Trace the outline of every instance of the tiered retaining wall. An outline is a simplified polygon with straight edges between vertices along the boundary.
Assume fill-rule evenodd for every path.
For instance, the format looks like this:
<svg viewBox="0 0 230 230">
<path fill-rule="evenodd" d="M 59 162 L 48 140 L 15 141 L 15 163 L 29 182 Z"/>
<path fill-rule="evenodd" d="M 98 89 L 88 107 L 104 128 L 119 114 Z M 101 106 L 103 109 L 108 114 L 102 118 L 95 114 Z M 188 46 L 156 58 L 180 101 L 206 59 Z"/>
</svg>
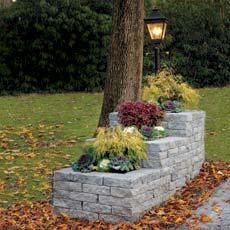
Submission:
<svg viewBox="0 0 230 230">
<path fill-rule="evenodd" d="M 147 146 L 149 159 L 143 163 L 142 169 L 123 174 L 93 172 L 87 173 L 73 172 L 71 168 L 59 170 L 54 173 L 54 180 L 53 205 L 57 213 L 63 212 L 77 218 L 82 218 L 90 220 L 95 220 L 100 219 L 109 222 L 134 222 L 148 209 L 165 201 L 179 188 L 185 185 L 186 180 L 192 179 L 198 174 L 204 159 L 204 131 L 205 113 L 200 111 L 189 111 L 191 112 L 174 113 L 167 113 L 165 119 L 162 124 L 168 131 L 169 137 L 146 142 Z M 117 114 L 113 112 L 110 116 L 110 121 L 111 125 L 117 124 Z"/>
</svg>

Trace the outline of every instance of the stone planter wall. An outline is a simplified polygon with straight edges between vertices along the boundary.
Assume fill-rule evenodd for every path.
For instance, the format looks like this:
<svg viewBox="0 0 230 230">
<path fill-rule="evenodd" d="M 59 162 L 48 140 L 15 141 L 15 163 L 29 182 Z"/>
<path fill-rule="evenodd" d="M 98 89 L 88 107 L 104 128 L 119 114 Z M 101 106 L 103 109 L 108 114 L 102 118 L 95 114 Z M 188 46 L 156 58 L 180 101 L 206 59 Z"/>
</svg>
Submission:
<svg viewBox="0 0 230 230">
<path fill-rule="evenodd" d="M 204 159 L 204 131 L 205 113 L 200 111 L 192 111 L 173 114 L 167 114 L 162 124 L 167 129 L 170 136 L 162 139 L 146 142 L 147 146 L 149 159 L 143 163 L 142 169 L 123 174 L 93 172 L 91 173 L 85 173 L 73 172 L 70 168 L 59 170 L 54 173 L 54 180 L 53 204 L 57 213 L 64 212 L 74 217 L 94 220 L 101 219 L 110 222 L 134 222 L 148 209 L 165 201 L 179 188 L 185 185 L 186 180 L 192 179 L 198 174 Z M 111 125 L 117 124 L 117 114 L 113 112 L 110 116 L 110 121 Z"/>
</svg>

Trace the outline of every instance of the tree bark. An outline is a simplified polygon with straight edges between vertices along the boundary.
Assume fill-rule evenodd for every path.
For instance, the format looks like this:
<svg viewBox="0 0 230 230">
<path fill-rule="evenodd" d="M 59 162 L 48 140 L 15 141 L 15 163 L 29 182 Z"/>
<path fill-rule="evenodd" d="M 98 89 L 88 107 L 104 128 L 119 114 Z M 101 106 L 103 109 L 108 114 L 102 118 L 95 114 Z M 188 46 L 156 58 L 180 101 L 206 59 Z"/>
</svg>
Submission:
<svg viewBox="0 0 230 230">
<path fill-rule="evenodd" d="M 2 8 L 10 6 L 12 4 L 12 0 L 0 0 L 0 7 L 2 7 Z"/>
<path fill-rule="evenodd" d="M 125 101 L 136 101 L 140 99 L 141 95 L 142 70 L 143 66 L 143 61 L 144 17 L 144 0 L 114 0 L 113 15 L 113 29 L 111 37 L 110 50 L 108 61 L 107 74 L 107 78 L 105 84 L 104 96 L 101 114 L 98 126 L 108 126 L 108 116 L 110 112 L 115 111 L 119 104 Z"/>
</svg>

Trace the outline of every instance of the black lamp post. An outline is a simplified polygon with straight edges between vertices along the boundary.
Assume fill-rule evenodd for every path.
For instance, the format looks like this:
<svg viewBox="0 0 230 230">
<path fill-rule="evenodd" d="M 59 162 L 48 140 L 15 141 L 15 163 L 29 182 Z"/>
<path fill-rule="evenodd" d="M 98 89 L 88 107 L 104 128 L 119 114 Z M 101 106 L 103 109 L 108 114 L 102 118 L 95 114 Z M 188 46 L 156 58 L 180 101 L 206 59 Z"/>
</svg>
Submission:
<svg viewBox="0 0 230 230">
<path fill-rule="evenodd" d="M 160 67 L 160 51 L 159 47 L 160 43 L 164 40 L 167 26 L 168 22 L 168 19 L 164 16 L 162 15 L 158 9 L 153 9 L 151 14 L 150 16 L 145 18 L 145 22 L 147 25 L 148 30 L 152 41 L 153 41 L 154 45 L 155 55 L 155 73 L 157 74 L 158 71 Z"/>
</svg>

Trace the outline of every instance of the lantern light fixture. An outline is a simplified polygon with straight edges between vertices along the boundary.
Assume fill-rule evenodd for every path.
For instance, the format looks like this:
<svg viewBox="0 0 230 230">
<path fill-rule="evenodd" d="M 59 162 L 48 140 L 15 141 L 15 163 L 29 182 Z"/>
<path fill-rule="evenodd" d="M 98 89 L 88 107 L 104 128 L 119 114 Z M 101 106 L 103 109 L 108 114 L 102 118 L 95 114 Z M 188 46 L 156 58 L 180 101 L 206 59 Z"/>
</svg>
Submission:
<svg viewBox="0 0 230 230">
<path fill-rule="evenodd" d="M 160 66 L 160 54 L 159 47 L 160 43 L 164 40 L 168 23 L 168 19 L 163 15 L 160 13 L 159 9 L 154 8 L 150 16 L 149 16 L 145 18 L 145 22 L 147 26 L 148 31 L 150 35 L 150 37 L 154 45 L 155 53 L 155 73 L 157 74 L 158 71 Z"/>
</svg>

